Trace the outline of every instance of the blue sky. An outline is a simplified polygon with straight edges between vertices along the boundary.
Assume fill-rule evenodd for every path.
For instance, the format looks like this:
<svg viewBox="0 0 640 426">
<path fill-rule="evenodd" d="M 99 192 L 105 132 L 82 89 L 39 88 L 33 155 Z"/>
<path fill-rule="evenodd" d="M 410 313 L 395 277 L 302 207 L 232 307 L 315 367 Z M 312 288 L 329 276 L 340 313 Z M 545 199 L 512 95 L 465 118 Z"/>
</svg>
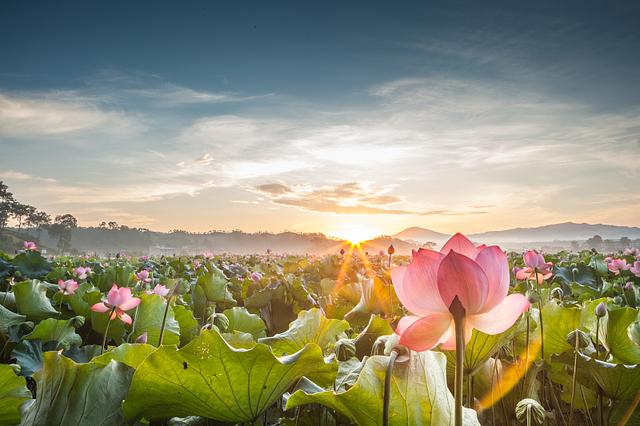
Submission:
<svg viewBox="0 0 640 426">
<path fill-rule="evenodd" d="M 394 232 L 415 224 L 451 232 L 535 225 L 568 220 L 638 225 L 640 140 L 640 85 L 637 78 L 640 61 L 640 7 L 637 2 L 401 2 L 106 2 L 100 5 L 83 2 L 7 2 L 0 4 L 0 136 L 0 176 L 20 198 L 53 213 L 72 212 L 86 225 L 108 220 L 158 229 L 318 230 L 338 235 L 348 228 L 365 227 L 373 232 Z"/>
</svg>

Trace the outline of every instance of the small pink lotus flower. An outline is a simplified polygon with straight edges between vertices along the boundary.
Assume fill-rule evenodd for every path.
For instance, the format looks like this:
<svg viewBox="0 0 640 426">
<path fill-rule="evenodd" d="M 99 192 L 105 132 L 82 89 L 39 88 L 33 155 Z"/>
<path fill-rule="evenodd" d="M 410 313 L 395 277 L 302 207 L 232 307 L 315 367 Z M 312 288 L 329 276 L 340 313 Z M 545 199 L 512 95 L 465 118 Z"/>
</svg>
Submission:
<svg viewBox="0 0 640 426">
<path fill-rule="evenodd" d="M 255 271 L 250 274 L 250 278 L 254 283 L 258 283 L 263 277 L 263 275 L 261 272 Z"/>
<path fill-rule="evenodd" d="M 152 289 L 154 290 L 149 290 L 145 293 L 150 294 L 155 294 L 164 297 L 168 294 L 170 290 L 166 286 L 158 284 Z"/>
<path fill-rule="evenodd" d="M 627 282 L 624 287 L 625 290 L 629 291 L 633 290 L 634 287 L 633 282 Z"/>
<path fill-rule="evenodd" d="M 626 248 L 623 253 L 624 253 L 625 256 L 632 256 L 636 257 L 640 256 L 640 248 Z"/>
<path fill-rule="evenodd" d="M 140 261 L 144 262 L 148 260 L 148 256 L 144 255 L 142 256 L 140 256 L 139 259 Z"/>
<path fill-rule="evenodd" d="M 59 280 L 57 284 L 61 293 L 64 295 L 73 295 L 78 288 L 79 287 L 78 283 L 75 280 L 72 279 L 64 281 L 63 280 Z"/>
<path fill-rule="evenodd" d="M 92 272 L 90 267 L 78 267 L 73 270 L 74 276 L 75 274 L 78 279 L 86 279 Z"/>
<path fill-rule="evenodd" d="M 29 251 L 33 251 L 37 250 L 37 245 L 33 242 L 28 241 L 24 241 L 23 244 L 23 246 L 24 250 Z"/>
<path fill-rule="evenodd" d="M 135 274 L 137 280 L 142 282 L 147 283 L 151 282 L 150 274 L 148 270 L 144 269 Z"/>
<path fill-rule="evenodd" d="M 206 252 L 202 254 L 205 259 L 212 259 L 214 256 L 215 255 L 211 252 Z"/>
<path fill-rule="evenodd" d="M 640 278 L 640 261 L 635 261 L 631 267 L 629 269 L 635 276 Z"/>
<path fill-rule="evenodd" d="M 195 270 L 196 269 L 200 268 L 201 264 L 198 260 L 194 260 L 193 262 L 193 266 Z"/>
<path fill-rule="evenodd" d="M 536 275 L 539 284 L 552 276 L 552 271 L 553 263 L 547 261 L 546 263 L 543 255 L 533 250 L 529 250 L 523 254 L 523 259 L 525 264 L 525 268 L 519 268 L 515 270 L 516 279 L 521 280 L 536 280 Z"/>
<path fill-rule="evenodd" d="M 147 343 L 148 334 L 146 331 L 136 338 L 135 343 L 147 344 L 145 343 Z"/>
<path fill-rule="evenodd" d="M 608 264 L 608 269 L 615 275 L 619 275 L 621 271 L 626 270 L 630 270 L 631 266 L 627 264 L 626 259 L 611 259 L 611 260 Z"/>
<path fill-rule="evenodd" d="M 508 294 L 510 281 L 507 255 L 497 246 L 487 247 L 483 245 L 477 247 L 462 234 L 455 234 L 443 247 L 440 252 L 424 249 L 413 251 L 412 262 L 407 266 L 394 267 L 391 271 L 392 280 L 397 296 L 405 307 L 414 314 L 401 319 L 395 331 L 400 337 L 400 343 L 416 351 L 428 350 L 442 343 L 442 349 L 455 349 L 455 332 L 453 316 L 449 309 L 456 297 L 465 310 L 465 341 L 469 341 L 473 328 L 492 335 L 500 333 L 510 328 L 522 313 L 529 309 L 530 304 L 523 294 Z"/>
<path fill-rule="evenodd" d="M 120 288 L 114 283 L 107 295 L 107 300 L 102 302 L 97 303 L 91 306 L 91 311 L 102 313 L 111 311 L 109 318 L 110 321 L 116 318 L 120 318 L 122 322 L 130 325 L 132 322 L 132 318 L 125 312 L 134 308 L 139 305 L 141 299 L 136 297 L 132 297 L 130 288 L 124 287 Z"/>
</svg>

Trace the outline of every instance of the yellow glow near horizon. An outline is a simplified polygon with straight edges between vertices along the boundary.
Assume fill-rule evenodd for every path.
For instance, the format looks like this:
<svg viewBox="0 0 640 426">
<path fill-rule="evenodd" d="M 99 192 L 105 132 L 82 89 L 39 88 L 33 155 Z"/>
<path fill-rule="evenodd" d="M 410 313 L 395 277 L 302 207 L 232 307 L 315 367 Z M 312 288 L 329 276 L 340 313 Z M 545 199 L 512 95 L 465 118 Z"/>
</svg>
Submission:
<svg viewBox="0 0 640 426">
<path fill-rule="evenodd" d="M 363 241 L 374 238 L 380 234 L 377 229 L 375 229 L 361 225 L 345 225 L 330 234 L 340 239 L 344 239 L 355 245 Z"/>
</svg>

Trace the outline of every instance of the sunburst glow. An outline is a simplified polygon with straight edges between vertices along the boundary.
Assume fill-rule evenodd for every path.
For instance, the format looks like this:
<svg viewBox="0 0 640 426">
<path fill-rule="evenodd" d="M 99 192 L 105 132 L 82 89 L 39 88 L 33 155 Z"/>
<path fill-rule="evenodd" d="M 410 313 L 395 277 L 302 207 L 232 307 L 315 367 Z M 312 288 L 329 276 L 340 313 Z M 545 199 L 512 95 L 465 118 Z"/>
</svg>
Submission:
<svg viewBox="0 0 640 426">
<path fill-rule="evenodd" d="M 332 233 L 337 237 L 348 241 L 352 244 L 358 244 L 363 241 L 374 238 L 380 234 L 378 230 L 368 227 L 360 225 L 345 225 Z"/>
</svg>

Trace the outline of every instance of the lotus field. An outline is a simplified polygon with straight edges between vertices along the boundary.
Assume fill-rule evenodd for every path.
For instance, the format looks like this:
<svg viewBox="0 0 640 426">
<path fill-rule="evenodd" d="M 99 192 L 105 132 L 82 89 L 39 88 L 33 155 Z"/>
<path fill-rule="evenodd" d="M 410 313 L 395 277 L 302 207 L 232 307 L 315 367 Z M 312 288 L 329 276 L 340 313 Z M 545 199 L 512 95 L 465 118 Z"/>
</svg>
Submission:
<svg viewBox="0 0 640 426">
<path fill-rule="evenodd" d="M 640 250 L 617 252 L 506 253 L 496 246 L 477 246 L 458 233 L 438 251 L 419 249 L 410 257 L 387 252 L 367 254 L 356 243 L 338 254 L 321 257 L 288 256 L 271 254 L 247 256 L 206 254 L 190 257 L 133 257 L 123 254 L 107 257 L 45 257 L 34 243 L 26 242 L 22 251 L 14 255 L 0 254 L 0 424 L 49 425 L 216 425 L 229 424 L 282 425 L 477 425 L 591 425 L 640 424 L 640 317 Z"/>
</svg>

